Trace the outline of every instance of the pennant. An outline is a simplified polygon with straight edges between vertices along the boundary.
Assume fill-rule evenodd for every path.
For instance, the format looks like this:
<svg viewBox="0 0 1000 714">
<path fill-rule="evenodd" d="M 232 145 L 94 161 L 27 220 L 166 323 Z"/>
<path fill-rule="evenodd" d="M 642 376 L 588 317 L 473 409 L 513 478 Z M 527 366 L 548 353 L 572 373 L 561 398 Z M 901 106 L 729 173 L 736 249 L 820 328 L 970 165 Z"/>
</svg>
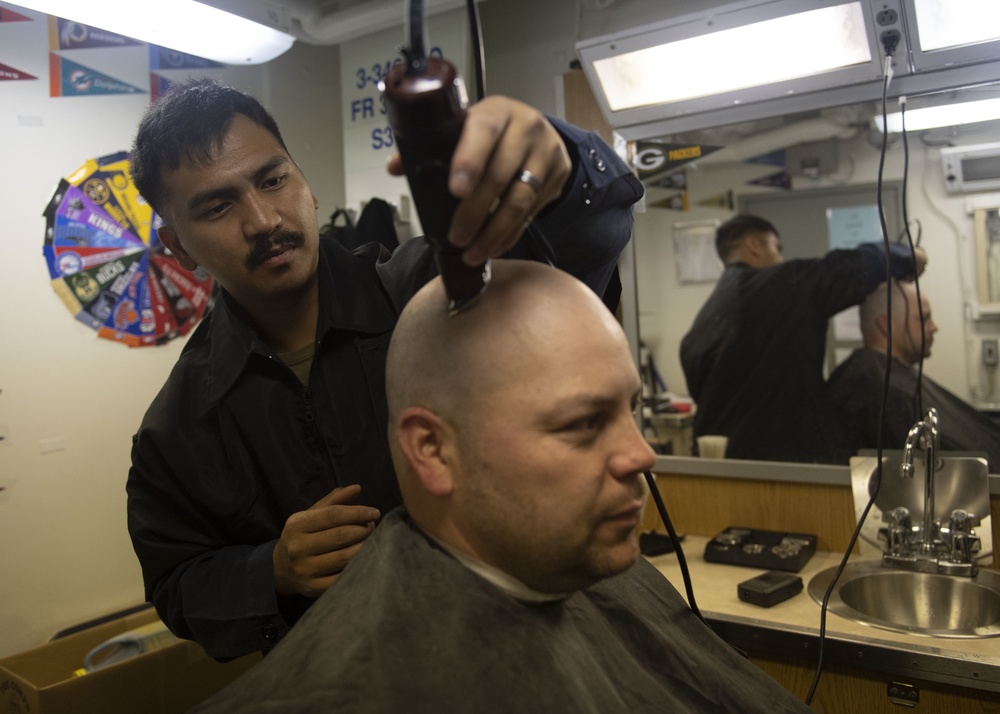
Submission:
<svg viewBox="0 0 1000 714">
<path fill-rule="evenodd" d="M 168 90 L 172 83 L 169 79 L 150 71 L 150 101 L 154 102 Z"/>
<path fill-rule="evenodd" d="M 781 149 L 768 153 L 756 156 L 746 160 L 745 163 L 762 165 L 785 166 L 785 150 Z"/>
<path fill-rule="evenodd" d="M 50 51 L 98 48 L 134 46 L 143 43 L 132 38 L 80 23 L 49 15 L 48 23 Z"/>
<path fill-rule="evenodd" d="M 753 185 L 769 187 L 785 190 L 791 190 L 791 175 L 784 171 L 780 171 L 748 182 L 748 184 Z"/>
<path fill-rule="evenodd" d="M 103 74 L 53 53 L 50 53 L 50 97 L 63 97 L 145 93 L 143 90 Z"/>
<path fill-rule="evenodd" d="M 226 66 L 214 61 L 151 44 L 149 48 L 150 56 L 150 69 L 166 70 L 177 69 L 202 69 L 221 68 Z"/>
<path fill-rule="evenodd" d="M 124 229 L 141 239 L 147 246 L 151 244 L 152 218 L 152 209 L 140 196 L 129 176 L 129 160 L 127 151 L 113 154 L 89 160 L 65 179 L 71 184 L 80 188 L 89 200 L 98 206 Z"/>
<path fill-rule="evenodd" d="M 688 193 L 684 191 L 648 204 L 652 207 L 671 210 L 688 211 Z"/>
<path fill-rule="evenodd" d="M 113 309 L 136 273 L 143 267 L 146 256 L 142 253 L 133 253 L 96 267 L 84 269 L 53 281 L 53 286 L 67 307 L 74 312 L 77 319 L 97 330 L 111 315 Z"/>
<path fill-rule="evenodd" d="M 32 21 L 32 18 L 13 11 L 6 8 L 0 7 L 0 23 L 13 22 Z"/>
<path fill-rule="evenodd" d="M 723 147 L 694 144 L 671 144 L 647 141 L 639 141 L 629 143 L 629 161 L 641 181 L 654 180 L 662 176 L 674 173 L 681 166 L 717 151 Z"/>
<path fill-rule="evenodd" d="M 37 79 L 37 77 L 4 64 L 0 63 L 0 81 L 7 81 L 30 80 Z"/>
<path fill-rule="evenodd" d="M 698 201 L 696 205 L 701 206 L 717 208 L 730 211 L 734 210 L 733 191 L 727 191 Z"/>
<path fill-rule="evenodd" d="M 685 190 L 687 187 L 687 177 L 685 171 L 677 171 L 658 178 L 646 181 L 648 186 L 676 190 Z"/>
<path fill-rule="evenodd" d="M 171 254 L 151 253 L 152 265 L 168 302 L 178 322 L 178 332 L 182 335 L 187 334 L 200 320 L 211 301 L 211 279 L 201 281 L 193 274 L 183 269 Z"/>
</svg>

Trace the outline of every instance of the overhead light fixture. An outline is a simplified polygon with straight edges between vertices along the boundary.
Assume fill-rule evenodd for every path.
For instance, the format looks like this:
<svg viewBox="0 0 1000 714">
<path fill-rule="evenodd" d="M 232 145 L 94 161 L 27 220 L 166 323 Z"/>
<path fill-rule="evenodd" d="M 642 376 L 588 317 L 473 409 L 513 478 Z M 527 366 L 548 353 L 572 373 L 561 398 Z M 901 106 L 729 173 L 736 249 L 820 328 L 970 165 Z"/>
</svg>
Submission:
<svg viewBox="0 0 1000 714">
<path fill-rule="evenodd" d="M 853 2 L 788 15 L 699 35 L 668 41 L 595 60 L 592 65 L 612 112 L 684 100 L 777 83 L 870 62 L 872 58 L 860 2 Z"/>
<path fill-rule="evenodd" d="M 267 62 L 290 49 L 295 38 L 283 32 L 192 0 L 17 0 L 18 5 L 54 16 L 95 27 L 156 45 L 230 65 L 249 65 Z"/>
<path fill-rule="evenodd" d="M 961 0 L 961 12 L 957 12 L 955 0 L 913 0 L 917 22 L 920 47 L 924 51 L 933 51 L 972 45 L 1000 39 L 1000 4 L 993 0 Z"/>
<path fill-rule="evenodd" d="M 1000 97 L 966 102 L 925 107 L 905 110 L 905 127 L 907 131 L 919 131 L 936 128 L 987 121 L 994 121 L 1000 119 Z M 901 132 L 903 128 L 903 115 L 899 112 L 887 114 L 885 124 L 891 134 Z M 872 119 L 876 127 L 880 132 L 883 128 L 882 117 L 880 113 Z"/>
<path fill-rule="evenodd" d="M 740 0 L 682 15 L 675 14 L 682 3 L 657 3 L 631 28 L 581 40 L 575 45 L 580 62 L 606 121 L 627 140 L 666 135 L 877 100 L 885 89 L 886 46 L 895 42 L 889 97 L 916 96 L 957 87 L 995 82 L 1000 73 L 1000 0 Z"/>
</svg>

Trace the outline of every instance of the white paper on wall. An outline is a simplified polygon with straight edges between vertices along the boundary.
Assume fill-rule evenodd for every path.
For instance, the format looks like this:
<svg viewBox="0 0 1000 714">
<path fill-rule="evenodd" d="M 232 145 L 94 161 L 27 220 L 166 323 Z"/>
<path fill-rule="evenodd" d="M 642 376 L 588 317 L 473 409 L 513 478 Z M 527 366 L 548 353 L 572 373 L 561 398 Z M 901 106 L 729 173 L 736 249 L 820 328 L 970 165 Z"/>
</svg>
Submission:
<svg viewBox="0 0 1000 714">
<path fill-rule="evenodd" d="M 722 275 L 723 265 L 716 251 L 715 242 L 715 234 L 719 223 L 718 219 L 685 223 L 674 223 L 673 228 L 673 238 L 677 276 L 680 283 L 713 282 Z"/>
</svg>

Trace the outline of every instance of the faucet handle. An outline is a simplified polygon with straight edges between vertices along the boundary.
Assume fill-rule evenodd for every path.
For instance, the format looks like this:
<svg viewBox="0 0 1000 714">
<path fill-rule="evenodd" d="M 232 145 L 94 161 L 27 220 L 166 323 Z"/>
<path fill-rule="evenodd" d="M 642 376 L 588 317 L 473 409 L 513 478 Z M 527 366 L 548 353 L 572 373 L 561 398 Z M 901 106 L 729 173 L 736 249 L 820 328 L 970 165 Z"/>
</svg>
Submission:
<svg viewBox="0 0 1000 714">
<path fill-rule="evenodd" d="M 909 545 L 909 540 L 912 533 L 912 524 L 909 510 L 905 507 L 900 506 L 882 514 L 883 520 L 890 525 L 885 531 L 886 543 L 886 552 L 895 555 L 902 555 L 907 552 Z"/>
<path fill-rule="evenodd" d="M 974 514 L 962 509 L 954 509 L 951 513 L 949 521 L 949 530 L 951 534 L 962 533 L 972 534 L 972 527 L 981 525 L 981 519 Z"/>
<path fill-rule="evenodd" d="M 902 526 L 908 528 L 911 526 L 910 510 L 904 506 L 900 506 L 887 511 L 883 512 L 882 517 L 883 522 L 889 523 L 892 526 Z"/>
<path fill-rule="evenodd" d="M 981 548 L 981 540 L 979 536 L 973 535 L 966 532 L 955 532 L 952 536 L 949 557 L 952 563 L 973 563 L 974 560 Z"/>
</svg>

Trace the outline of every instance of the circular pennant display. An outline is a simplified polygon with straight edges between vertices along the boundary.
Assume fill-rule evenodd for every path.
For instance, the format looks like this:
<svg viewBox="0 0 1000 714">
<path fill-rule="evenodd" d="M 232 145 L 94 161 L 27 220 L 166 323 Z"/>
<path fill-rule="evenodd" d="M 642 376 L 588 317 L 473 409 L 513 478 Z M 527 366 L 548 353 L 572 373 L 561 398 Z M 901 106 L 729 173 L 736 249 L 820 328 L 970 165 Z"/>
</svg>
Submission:
<svg viewBox="0 0 1000 714">
<path fill-rule="evenodd" d="M 186 272 L 157 238 L 157 228 L 163 223 L 139 194 L 131 181 L 127 151 L 90 160 L 61 181 L 45 210 L 46 230 L 43 250 L 54 289 L 75 318 L 94 329 L 99 336 L 133 346 L 158 345 L 189 332 L 200 320 L 212 303 L 212 280 Z"/>
</svg>

